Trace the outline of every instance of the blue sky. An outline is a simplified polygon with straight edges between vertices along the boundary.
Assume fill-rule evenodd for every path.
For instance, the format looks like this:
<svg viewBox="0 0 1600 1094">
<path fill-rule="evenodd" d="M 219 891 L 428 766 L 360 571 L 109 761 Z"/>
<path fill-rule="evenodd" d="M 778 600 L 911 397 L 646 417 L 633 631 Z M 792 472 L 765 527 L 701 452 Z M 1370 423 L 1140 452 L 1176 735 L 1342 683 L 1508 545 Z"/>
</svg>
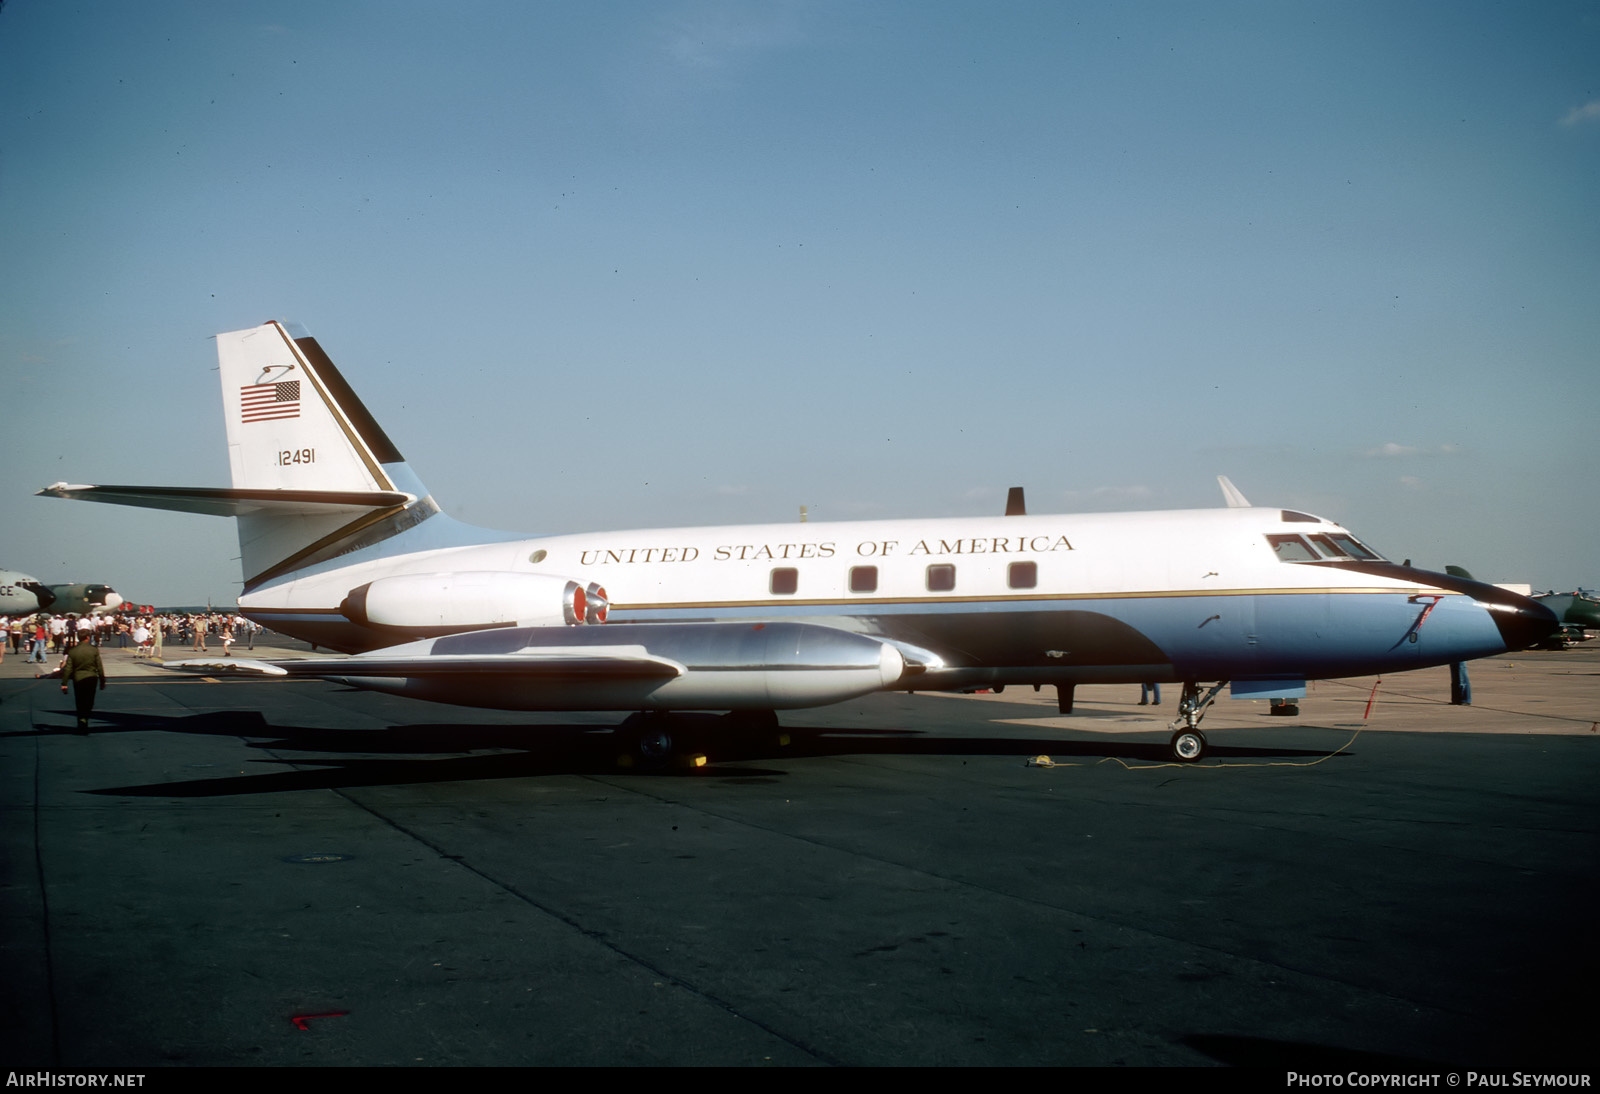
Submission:
<svg viewBox="0 0 1600 1094">
<path fill-rule="evenodd" d="M 95 2 L 7 0 L 0 15 L 0 348 L 12 442 L 0 502 L 0 565 L 49 580 L 103 580 L 138 602 L 227 601 L 239 578 L 232 522 L 32 498 L 53 481 L 227 485 L 212 334 L 284 317 L 314 332 L 448 511 L 474 523 L 537 532 L 791 519 L 807 504 L 813 520 L 999 513 L 1008 485 L 1026 485 L 1032 512 L 1215 506 L 1223 473 L 1257 504 L 1299 507 L 1343 522 L 1390 556 L 1548 588 L 1600 584 L 1594 427 L 1600 402 L 1600 6 L 1590 3 L 1004 3 L 676 0 L 598 3 Z"/>
</svg>

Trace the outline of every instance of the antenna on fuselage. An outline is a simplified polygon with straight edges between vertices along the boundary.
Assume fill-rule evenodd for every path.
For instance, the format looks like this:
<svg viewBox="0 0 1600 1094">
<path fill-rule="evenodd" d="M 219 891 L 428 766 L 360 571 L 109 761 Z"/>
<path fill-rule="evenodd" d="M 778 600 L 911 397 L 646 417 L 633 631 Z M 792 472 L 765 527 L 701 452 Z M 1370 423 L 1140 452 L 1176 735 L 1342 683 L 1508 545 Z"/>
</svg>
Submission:
<svg viewBox="0 0 1600 1094">
<path fill-rule="evenodd" d="M 1024 488 L 1019 486 L 1009 488 L 1005 511 L 1005 516 L 1017 516 L 1026 515 L 1024 495 Z"/>
<path fill-rule="evenodd" d="M 1226 476 L 1218 475 L 1217 481 L 1223 493 L 1226 504 L 1230 508 L 1249 508 L 1251 504 Z"/>
</svg>

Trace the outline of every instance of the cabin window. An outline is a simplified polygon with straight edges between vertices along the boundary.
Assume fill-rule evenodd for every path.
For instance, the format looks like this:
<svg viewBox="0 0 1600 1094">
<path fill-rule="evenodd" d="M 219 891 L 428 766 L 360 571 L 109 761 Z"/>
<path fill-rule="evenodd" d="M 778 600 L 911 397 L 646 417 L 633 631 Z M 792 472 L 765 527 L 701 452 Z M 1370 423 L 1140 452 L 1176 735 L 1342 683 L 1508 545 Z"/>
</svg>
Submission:
<svg viewBox="0 0 1600 1094">
<path fill-rule="evenodd" d="M 939 592 L 950 591 L 955 588 L 955 566 L 951 564 L 935 564 L 927 567 L 926 576 L 926 589 L 931 592 Z"/>
<path fill-rule="evenodd" d="M 878 586 L 878 568 L 874 566 L 858 566 L 850 568 L 849 577 L 849 591 L 853 593 L 871 593 L 876 591 Z"/>
<path fill-rule="evenodd" d="M 1304 539 L 1298 535 L 1274 534 L 1266 537 L 1279 561 L 1292 562 L 1315 561 L 1318 557 Z"/>
<path fill-rule="evenodd" d="M 798 578 L 798 571 L 794 568 L 775 568 L 771 571 L 770 580 L 770 592 L 774 595 L 791 595 L 797 592 Z"/>
<path fill-rule="evenodd" d="M 1037 562 L 1012 562 L 1008 567 L 1008 586 L 1013 589 L 1031 589 L 1037 587 Z"/>
</svg>

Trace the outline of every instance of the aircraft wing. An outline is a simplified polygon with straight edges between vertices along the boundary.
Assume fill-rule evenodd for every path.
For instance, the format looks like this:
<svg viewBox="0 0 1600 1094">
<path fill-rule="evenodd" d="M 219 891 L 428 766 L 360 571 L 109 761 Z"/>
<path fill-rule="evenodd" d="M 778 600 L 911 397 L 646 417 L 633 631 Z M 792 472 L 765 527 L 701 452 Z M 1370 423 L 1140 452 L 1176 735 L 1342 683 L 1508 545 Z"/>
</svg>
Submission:
<svg viewBox="0 0 1600 1094">
<path fill-rule="evenodd" d="M 696 623 L 495 628 L 426 639 L 361 654 L 311 659 L 260 661 L 238 658 L 187 660 L 167 665 L 172 670 L 210 675 L 314 678 L 360 682 L 358 686 L 442 702 L 523 710 L 769 710 L 818 706 L 893 687 L 920 668 L 890 642 L 821 625 L 784 622 L 704 622 Z"/>
<path fill-rule="evenodd" d="M 371 654 L 340 657 L 267 660 L 240 658 L 189 659 L 165 664 L 166 670 L 207 675 L 316 678 L 443 678 L 511 676 L 530 679 L 580 677 L 609 678 L 672 678 L 686 671 L 685 666 L 668 658 L 651 655 L 640 645 L 570 648 L 544 647 L 535 652 L 503 653 L 484 656 L 413 653 L 408 655 Z"/>
</svg>

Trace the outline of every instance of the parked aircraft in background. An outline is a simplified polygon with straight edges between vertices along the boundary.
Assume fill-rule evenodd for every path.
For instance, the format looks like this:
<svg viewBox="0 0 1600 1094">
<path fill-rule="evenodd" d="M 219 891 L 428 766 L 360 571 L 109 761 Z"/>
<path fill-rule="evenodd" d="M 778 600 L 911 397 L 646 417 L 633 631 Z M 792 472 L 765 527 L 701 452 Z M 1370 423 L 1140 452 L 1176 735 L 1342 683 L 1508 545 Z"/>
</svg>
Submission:
<svg viewBox="0 0 1600 1094">
<path fill-rule="evenodd" d="M 1535 595 L 1532 599 L 1543 604 L 1557 614 L 1559 622 L 1589 629 L 1600 629 L 1600 595 L 1590 590 L 1579 589 L 1568 593 L 1549 592 Z"/>
<path fill-rule="evenodd" d="M 46 611 L 56 614 L 92 614 L 115 609 L 123 603 L 123 598 L 107 585 L 74 583 L 47 585 L 28 575 L 12 571 L 0 571 L 0 615 L 21 616 Z"/>
<path fill-rule="evenodd" d="M 1566 648 L 1572 643 L 1587 641 L 1591 638 L 1589 630 L 1600 629 L 1600 595 L 1589 590 L 1579 589 L 1569 593 L 1546 592 L 1533 595 L 1528 585 L 1501 586 L 1514 591 L 1528 593 L 1532 600 L 1550 609 L 1557 621 L 1558 626 L 1532 647 L 1537 649 L 1557 650 Z M 1445 571 L 1452 575 L 1469 579 L 1473 576 L 1464 568 L 1450 564 Z"/>
<path fill-rule="evenodd" d="M 55 599 L 51 609 L 54 613 L 83 615 L 100 613 L 114 610 L 123 604 L 123 598 L 107 585 L 97 584 L 70 583 L 47 586 Z"/>
<path fill-rule="evenodd" d="M 0 616 L 19 616 L 30 615 L 48 608 L 55 598 L 48 588 L 32 576 L 14 571 L 0 571 Z"/>
<path fill-rule="evenodd" d="M 1012 515 L 1001 517 L 654 529 L 525 537 L 466 526 L 447 517 L 314 339 L 275 322 L 217 336 L 232 488 L 189 488 L 55 484 L 44 495 L 237 517 L 245 578 L 239 611 L 268 627 L 349 654 L 320 662 L 202 662 L 205 669 L 333 678 L 357 687 L 458 704 L 525 710 L 645 711 L 638 745 L 647 753 L 671 748 L 671 710 L 751 712 L 752 723 L 772 725 L 775 710 L 822 705 L 881 690 L 959 690 L 1015 684 L 1054 685 L 1065 711 L 1079 683 L 1179 682 L 1184 691 L 1170 744 L 1179 760 L 1198 760 L 1207 746 L 1198 726 L 1207 704 L 1230 680 L 1235 694 L 1286 697 L 1302 694 L 1305 680 L 1440 665 L 1527 647 L 1555 626 L 1548 609 L 1490 585 L 1389 562 L 1331 520 L 1292 510 L 1250 507 L 1240 495 L 1218 510 L 1026 516 L 1019 496 Z"/>
<path fill-rule="evenodd" d="M 1569 593 L 1550 592 L 1536 595 L 1531 598 L 1554 612 L 1560 624 L 1559 630 L 1545 640 L 1545 645 L 1555 642 L 1561 645 L 1589 640 L 1589 630 L 1600 629 L 1600 595 L 1590 590 L 1579 589 Z"/>
</svg>

